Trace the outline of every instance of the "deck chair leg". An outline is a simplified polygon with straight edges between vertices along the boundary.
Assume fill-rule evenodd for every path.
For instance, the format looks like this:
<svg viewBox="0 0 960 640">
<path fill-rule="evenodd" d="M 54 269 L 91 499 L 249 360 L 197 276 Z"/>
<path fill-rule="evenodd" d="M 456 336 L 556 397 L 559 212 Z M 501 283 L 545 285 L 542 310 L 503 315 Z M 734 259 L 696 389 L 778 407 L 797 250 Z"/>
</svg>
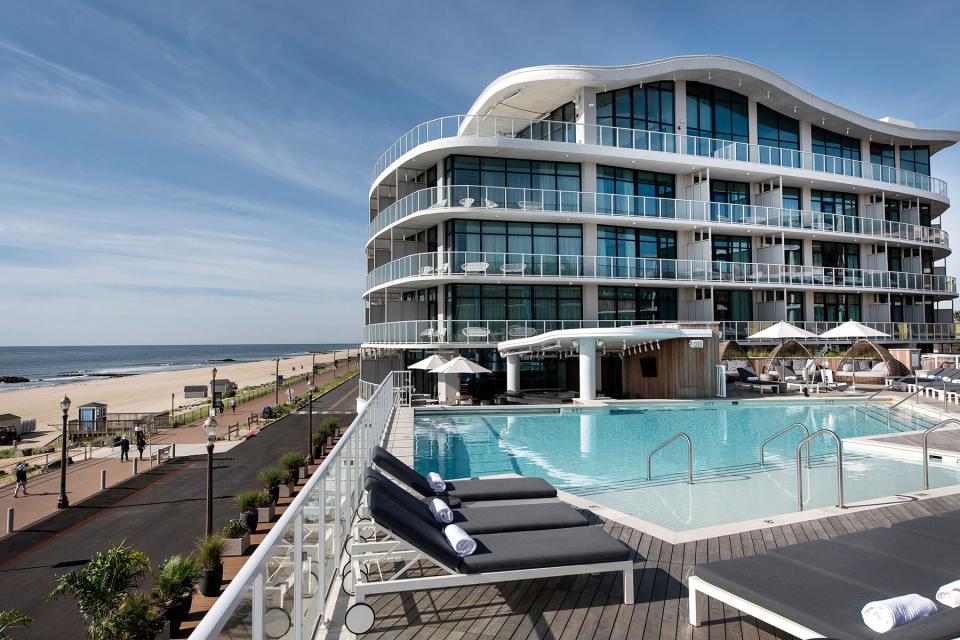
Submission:
<svg viewBox="0 0 960 640">
<path fill-rule="evenodd" d="M 634 604 L 634 570 L 632 560 L 625 567 L 623 571 L 623 598 L 624 604 L 630 605 Z"/>
<path fill-rule="evenodd" d="M 707 596 L 696 589 L 696 578 L 690 577 L 688 585 L 688 598 L 689 624 L 696 627 L 701 625 L 704 621 L 707 608 Z"/>
</svg>

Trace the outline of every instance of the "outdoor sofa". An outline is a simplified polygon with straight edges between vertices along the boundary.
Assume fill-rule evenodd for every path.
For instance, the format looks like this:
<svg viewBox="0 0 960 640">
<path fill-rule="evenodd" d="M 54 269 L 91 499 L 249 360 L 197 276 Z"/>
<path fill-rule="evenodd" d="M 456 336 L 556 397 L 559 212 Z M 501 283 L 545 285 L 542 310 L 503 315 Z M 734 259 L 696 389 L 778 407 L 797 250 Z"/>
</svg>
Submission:
<svg viewBox="0 0 960 640">
<path fill-rule="evenodd" d="M 940 604 L 936 613 L 879 634 L 869 629 L 860 616 L 865 603 L 913 593 L 933 599 L 939 587 L 960 578 L 960 511 L 903 522 L 888 528 L 869 529 L 827 540 L 819 540 L 778 548 L 764 554 L 697 565 L 688 579 L 690 625 L 700 626 L 707 615 L 706 596 L 711 597 L 799 638 L 826 637 L 847 640 L 946 640 L 960 636 L 960 608 L 952 609 Z"/>
</svg>

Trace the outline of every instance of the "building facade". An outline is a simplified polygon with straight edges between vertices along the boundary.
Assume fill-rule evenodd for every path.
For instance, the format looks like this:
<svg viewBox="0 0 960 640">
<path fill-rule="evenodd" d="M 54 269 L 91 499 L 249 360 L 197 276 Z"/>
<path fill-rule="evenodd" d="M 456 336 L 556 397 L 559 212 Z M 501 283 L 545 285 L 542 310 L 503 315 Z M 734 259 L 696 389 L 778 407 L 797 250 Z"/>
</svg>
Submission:
<svg viewBox="0 0 960 640">
<path fill-rule="evenodd" d="M 931 157 L 960 139 L 960 132 L 923 129 L 897 118 L 872 119 L 833 104 L 756 65 L 720 56 L 686 56 L 621 67 L 546 66 L 522 69 L 503 75 L 485 88 L 466 114 L 423 123 L 403 135 L 375 164 L 370 190 L 362 381 L 377 384 L 390 369 L 401 369 L 431 353 L 463 354 L 495 371 L 488 385 L 503 390 L 505 369 L 496 344 L 560 329 L 667 323 L 714 328 L 720 339 L 742 339 L 776 321 L 786 320 L 817 333 L 851 318 L 886 332 L 889 343 L 924 347 L 955 339 L 952 309 L 957 284 L 945 273 L 950 241 L 939 223 L 949 204 L 946 184 L 931 171 Z M 563 387 L 571 383 L 576 363 L 560 357 L 525 361 L 524 385 L 531 387 Z M 600 359 L 601 388 L 615 396 L 619 363 Z M 422 391 L 437 383 L 426 373 L 416 378 Z"/>
</svg>

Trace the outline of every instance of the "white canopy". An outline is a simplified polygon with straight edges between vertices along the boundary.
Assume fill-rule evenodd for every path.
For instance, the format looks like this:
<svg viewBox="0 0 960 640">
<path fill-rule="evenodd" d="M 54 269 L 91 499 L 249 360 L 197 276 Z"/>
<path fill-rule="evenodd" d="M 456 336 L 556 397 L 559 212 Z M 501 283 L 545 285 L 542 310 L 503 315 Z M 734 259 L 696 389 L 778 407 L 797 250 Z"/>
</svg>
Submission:
<svg viewBox="0 0 960 640">
<path fill-rule="evenodd" d="M 408 369 L 420 369 L 429 371 L 441 366 L 448 362 L 444 357 L 434 354 L 422 360 L 408 366 Z"/>
<path fill-rule="evenodd" d="M 821 338 L 830 339 L 842 339 L 846 338 L 855 339 L 882 337 L 890 337 L 889 335 L 880 331 L 871 328 L 856 321 L 851 320 L 843 323 L 836 327 L 826 331 L 820 335 Z"/>
<path fill-rule="evenodd" d="M 780 321 L 762 330 L 748 336 L 749 339 L 778 339 L 782 340 L 791 339 L 804 339 L 817 338 L 817 335 L 784 321 Z"/>
<path fill-rule="evenodd" d="M 437 374 L 490 373 L 490 371 L 482 366 L 467 359 L 462 356 L 459 356 L 446 363 L 437 368 L 431 370 L 431 373 Z"/>
</svg>

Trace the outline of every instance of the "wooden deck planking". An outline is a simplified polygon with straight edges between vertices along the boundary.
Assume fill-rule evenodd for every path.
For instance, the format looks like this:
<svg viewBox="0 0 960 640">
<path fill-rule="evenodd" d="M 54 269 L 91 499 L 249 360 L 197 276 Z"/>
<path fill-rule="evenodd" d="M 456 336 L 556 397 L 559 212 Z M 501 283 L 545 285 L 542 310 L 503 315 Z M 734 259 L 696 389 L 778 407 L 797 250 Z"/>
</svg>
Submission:
<svg viewBox="0 0 960 640">
<path fill-rule="evenodd" d="M 673 545 L 615 522 L 603 522 L 591 513 L 590 518 L 635 551 L 635 605 L 622 605 L 622 577 L 618 574 L 554 578 L 426 592 L 375 596 L 367 600 L 377 613 L 377 624 L 364 638 L 390 640 L 411 638 L 437 640 L 551 639 L 623 640 L 630 638 L 665 640 L 788 640 L 792 638 L 710 598 L 708 606 L 709 621 L 698 629 L 687 625 L 687 589 L 682 583 L 695 564 L 761 553 L 774 548 L 893 524 L 900 521 L 960 509 L 960 494 L 898 504 L 889 506 Z"/>
</svg>

